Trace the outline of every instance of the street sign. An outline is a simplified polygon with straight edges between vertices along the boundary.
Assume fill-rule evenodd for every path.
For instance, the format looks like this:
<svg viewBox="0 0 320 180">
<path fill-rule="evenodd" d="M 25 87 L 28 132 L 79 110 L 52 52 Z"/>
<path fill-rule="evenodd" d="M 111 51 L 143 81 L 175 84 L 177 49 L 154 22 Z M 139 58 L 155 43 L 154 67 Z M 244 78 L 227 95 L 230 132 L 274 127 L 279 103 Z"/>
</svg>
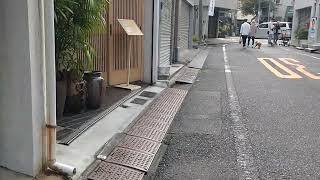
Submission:
<svg viewBox="0 0 320 180">
<path fill-rule="evenodd" d="M 210 16 L 214 16 L 215 2 L 215 0 L 210 0 L 210 2 L 208 10 L 208 15 Z"/>
</svg>

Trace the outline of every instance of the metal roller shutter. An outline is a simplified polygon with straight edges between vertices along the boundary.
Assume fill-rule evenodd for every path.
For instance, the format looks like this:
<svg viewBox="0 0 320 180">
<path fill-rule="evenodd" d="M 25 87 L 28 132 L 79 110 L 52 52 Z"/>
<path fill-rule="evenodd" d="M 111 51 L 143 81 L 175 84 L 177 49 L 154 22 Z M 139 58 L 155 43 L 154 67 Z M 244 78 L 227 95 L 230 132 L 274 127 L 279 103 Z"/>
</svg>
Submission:
<svg viewBox="0 0 320 180">
<path fill-rule="evenodd" d="M 171 53 L 171 45 L 172 25 L 172 7 L 173 1 L 171 0 L 161 0 L 160 20 L 160 61 L 159 59 L 160 63 L 159 66 L 164 67 L 162 66 L 170 65 Z"/>
<path fill-rule="evenodd" d="M 178 46 L 182 49 L 187 49 L 189 46 L 189 40 L 190 22 L 190 11 L 191 7 L 190 6 L 185 0 L 181 0 L 181 3 L 179 15 L 179 35 Z"/>
</svg>

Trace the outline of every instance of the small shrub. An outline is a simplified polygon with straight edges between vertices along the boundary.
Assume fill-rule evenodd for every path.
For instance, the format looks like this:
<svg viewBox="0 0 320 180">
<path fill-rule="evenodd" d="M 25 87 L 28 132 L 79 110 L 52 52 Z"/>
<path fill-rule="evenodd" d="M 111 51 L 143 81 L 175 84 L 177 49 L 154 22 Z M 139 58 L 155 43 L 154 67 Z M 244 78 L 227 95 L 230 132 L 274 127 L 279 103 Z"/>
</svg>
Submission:
<svg viewBox="0 0 320 180">
<path fill-rule="evenodd" d="M 304 28 L 301 28 L 297 29 L 295 37 L 299 40 L 307 40 L 308 38 L 308 29 Z"/>
<path fill-rule="evenodd" d="M 198 36 L 194 35 L 192 38 L 192 41 L 195 43 L 199 43 L 200 42 L 200 38 Z"/>
</svg>

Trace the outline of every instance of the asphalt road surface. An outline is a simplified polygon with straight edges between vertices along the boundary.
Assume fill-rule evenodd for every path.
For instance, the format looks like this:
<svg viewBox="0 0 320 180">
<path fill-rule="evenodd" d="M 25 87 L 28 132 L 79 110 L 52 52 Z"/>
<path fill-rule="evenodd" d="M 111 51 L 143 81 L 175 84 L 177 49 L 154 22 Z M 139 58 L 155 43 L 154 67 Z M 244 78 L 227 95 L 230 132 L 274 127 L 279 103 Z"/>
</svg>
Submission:
<svg viewBox="0 0 320 180">
<path fill-rule="evenodd" d="M 256 179 L 279 179 L 316 180 L 320 178 L 320 94 L 320 54 L 312 54 L 286 47 L 268 47 L 264 44 L 261 49 L 242 49 L 239 44 L 229 42 L 226 46 L 218 45 L 209 47 L 210 53 L 204 67 L 195 83 L 192 87 L 166 138 L 168 148 L 158 168 L 155 179 L 164 180 L 175 180 Z"/>
</svg>

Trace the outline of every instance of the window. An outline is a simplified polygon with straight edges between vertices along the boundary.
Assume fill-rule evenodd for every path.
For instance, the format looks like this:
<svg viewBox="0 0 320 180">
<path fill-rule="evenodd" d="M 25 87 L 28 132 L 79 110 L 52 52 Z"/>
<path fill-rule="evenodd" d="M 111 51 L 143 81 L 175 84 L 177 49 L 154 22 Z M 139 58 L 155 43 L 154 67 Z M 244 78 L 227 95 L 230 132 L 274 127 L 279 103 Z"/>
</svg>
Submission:
<svg viewBox="0 0 320 180">
<path fill-rule="evenodd" d="M 268 24 L 261 24 L 257 27 L 260 28 L 268 28 Z"/>
<path fill-rule="evenodd" d="M 286 28 L 286 23 L 280 23 L 280 27 L 285 28 Z"/>
</svg>

